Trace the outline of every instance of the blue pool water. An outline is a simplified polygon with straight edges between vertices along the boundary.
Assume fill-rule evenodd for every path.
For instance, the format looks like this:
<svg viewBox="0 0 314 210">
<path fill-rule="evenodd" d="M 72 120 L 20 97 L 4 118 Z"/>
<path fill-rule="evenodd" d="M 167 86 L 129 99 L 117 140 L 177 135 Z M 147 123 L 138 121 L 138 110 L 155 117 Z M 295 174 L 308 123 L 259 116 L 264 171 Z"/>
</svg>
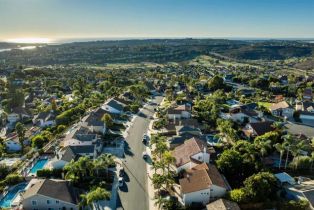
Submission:
<svg viewBox="0 0 314 210">
<path fill-rule="evenodd" d="M 27 185 L 27 183 L 23 183 L 21 184 L 20 184 L 16 186 L 7 193 L 0 201 L 0 207 L 3 208 L 7 208 L 11 207 L 11 204 L 16 195 L 21 191 L 24 190 Z"/>
<path fill-rule="evenodd" d="M 48 159 L 39 159 L 31 169 L 29 173 L 34 174 L 36 174 L 38 170 L 43 169 L 45 165 L 48 161 Z"/>
</svg>

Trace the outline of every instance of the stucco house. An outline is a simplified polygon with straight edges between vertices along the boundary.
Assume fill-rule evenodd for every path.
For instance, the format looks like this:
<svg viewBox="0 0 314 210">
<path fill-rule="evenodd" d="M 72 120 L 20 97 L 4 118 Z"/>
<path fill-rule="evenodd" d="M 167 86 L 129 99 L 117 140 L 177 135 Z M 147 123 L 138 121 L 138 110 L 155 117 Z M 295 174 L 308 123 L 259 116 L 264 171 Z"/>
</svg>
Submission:
<svg viewBox="0 0 314 210">
<path fill-rule="evenodd" d="M 282 102 L 274 103 L 272 104 L 269 109 L 272 114 L 276 116 L 282 117 L 286 117 L 288 118 L 293 116 L 294 109 L 285 101 L 280 101 Z"/>
<path fill-rule="evenodd" d="M 248 123 L 242 130 L 246 137 L 249 138 L 263 135 L 264 134 L 275 130 L 275 128 L 273 126 L 273 122 L 268 121 L 264 121 L 262 122 Z"/>
<path fill-rule="evenodd" d="M 22 201 L 21 200 L 22 209 L 27 210 L 51 210 L 55 209 L 56 210 L 60 209 L 79 210 L 78 202 L 79 204 L 79 195 L 75 189 L 71 186 L 69 182 L 63 180 L 43 179 L 38 179 L 37 182 L 31 183 L 21 195 Z"/>
<path fill-rule="evenodd" d="M 185 205 L 188 205 L 192 203 L 201 203 L 204 205 L 208 204 L 211 200 L 215 200 L 224 196 L 229 189 L 229 185 L 225 181 L 225 180 L 214 165 L 209 165 L 205 163 L 197 165 L 190 169 L 185 172 L 185 177 L 179 180 L 180 187 L 182 200 Z"/>
<path fill-rule="evenodd" d="M 191 105 L 189 104 L 183 104 L 185 105 L 180 105 L 176 107 L 169 108 L 167 112 L 168 119 L 183 119 L 187 119 L 191 118 Z"/>
<path fill-rule="evenodd" d="M 205 142 L 194 137 L 186 141 L 181 145 L 175 148 L 172 153 L 174 158 L 175 158 L 175 163 L 176 171 L 177 173 L 183 170 L 191 169 L 192 168 L 198 164 L 203 162 L 208 163 L 210 162 L 210 152 L 207 148 L 207 146 Z"/>
<path fill-rule="evenodd" d="M 126 106 L 126 104 L 120 103 L 122 102 L 116 100 L 113 98 L 112 98 L 108 100 L 103 104 L 102 108 L 110 113 L 115 114 L 122 114 L 124 110 L 124 109 Z"/>
<path fill-rule="evenodd" d="M 56 122 L 55 120 L 56 116 L 53 111 L 50 111 L 46 112 L 42 112 L 37 115 L 34 116 L 33 120 L 32 120 L 34 125 L 38 125 L 43 128 L 46 127 L 53 126 L 57 123 Z"/>
<path fill-rule="evenodd" d="M 97 108 L 97 109 L 93 111 L 88 115 L 83 118 L 82 121 L 86 127 L 89 127 L 92 132 L 100 133 L 101 134 L 105 134 L 106 132 L 106 125 L 102 120 L 103 115 L 107 113 L 106 111 L 100 108 Z"/>
<path fill-rule="evenodd" d="M 227 115 L 227 119 L 230 119 L 235 122 L 239 123 L 252 122 L 256 122 L 260 121 L 259 117 L 260 117 L 258 113 L 255 110 L 247 108 L 244 106 L 236 106 L 238 107 L 231 108 L 229 111 L 229 115 Z"/>
<path fill-rule="evenodd" d="M 7 120 L 8 120 L 10 124 L 14 124 L 20 120 L 27 118 L 30 118 L 31 116 L 28 112 L 24 107 L 16 107 L 11 110 L 11 114 L 10 112 L 7 116 Z"/>
</svg>

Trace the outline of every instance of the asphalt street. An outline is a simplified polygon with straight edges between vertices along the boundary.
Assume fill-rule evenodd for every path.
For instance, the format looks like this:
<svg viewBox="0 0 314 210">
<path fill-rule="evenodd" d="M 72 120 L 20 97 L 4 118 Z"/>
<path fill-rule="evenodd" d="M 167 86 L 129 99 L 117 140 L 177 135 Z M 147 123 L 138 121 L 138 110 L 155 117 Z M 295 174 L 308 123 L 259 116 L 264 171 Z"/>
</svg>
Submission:
<svg viewBox="0 0 314 210">
<path fill-rule="evenodd" d="M 123 166 L 126 172 L 124 186 L 120 188 L 118 192 L 121 205 L 120 209 L 131 210 L 149 210 L 149 198 L 147 190 L 147 177 L 146 163 L 142 156 L 143 151 L 145 150 L 145 146 L 142 142 L 143 135 L 147 133 L 149 124 L 154 113 L 154 109 L 162 100 L 162 96 L 157 96 L 153 99 L 151 104 L 145 106 L 138 114 L 133 121 L 131 126 L 128 131 L 128 135 L 126 138 L 126 144 L 125 157 L 122 162 L 123 162 Z"/>
</svg>

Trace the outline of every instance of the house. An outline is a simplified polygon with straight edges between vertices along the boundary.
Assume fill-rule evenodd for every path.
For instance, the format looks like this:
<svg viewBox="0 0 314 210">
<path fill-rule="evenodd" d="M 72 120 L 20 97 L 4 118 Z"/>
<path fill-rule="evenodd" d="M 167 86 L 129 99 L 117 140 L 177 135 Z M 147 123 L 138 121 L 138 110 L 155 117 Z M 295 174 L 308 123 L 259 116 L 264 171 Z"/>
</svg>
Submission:
<svg viewBox="0 0 314 210">
<path fill-rule="evenodd" d="M 244 132 L 245 136 L 249 138 L 263 135 L 264 134 L 275 130 L 275 128 L 273 126 L 273 122 L 268 121 L 264 121 L 262 122 L 249 123 L 241 130 Z"/>
<path fill-rule="evenodd" d="M 201 130 L 199 128 L 188 125 L 180 125 L 176 126 L 176 133 L 179 137 L 181 135 L 190 134 L 196 136 L 201 136 L 202 134 Z"/>
<path fill-rule="evenodd" d="M 169 145 L 171 150 L 172 150 L 178 146 L 183 145 L 185 141 L 190 139 L 194 137 L 196 137 L 201 140 L 205 142 L 206 140 L 204 136 L 197 136 L 190 134 L 186 133 L 188 134 L 184 134 L 179 136 L 175 135 L 176 136 L 171 136 L 168 140 Z"/>
<path fill-rule="evenodd" d="M 286 75 L 280 75 L 278 79 L 279 79 L 280 83 L 283 85 L 287 85 L 288 83 L 288 76 Z"/>
<path fill-rule="evenodd" d="M 35 115 L 33 119 L 33 123 L 34 125 L 38 125 L 43 128 L 45 127 L 54 126 L 56 123 L 55 119 L 56 117 L 55 113 L 53 111 L 50 111 L 46 112 L 42 112 L 37 115 Z"/>
<path fill-rule="evenodd" d="M 289 118 L 293 116 L 294 109 L 285 101 L 280 101 L 282 102 L 274 103 L 272 104 L 269 109 L 272 114 L 276 116 L 282 117 L 286 117 Z"/>
<path fill-rule="evenodd" d="M 102 109 L 103 109 L 109 112 L 109 113 L 116 114 L 122 114 L 124 110 L 124 109 L 126 106 L 126 104 L 122 103 L 121 102 L 116 100 L 112 98 L 106 101 L 102 107 Z"/>
<path fill-rule="evenodd" d="M 103 135 L 106 133 L 106 125 L 102 120 L 103 115 L 107 113 L 106 111 L 101 108 L 97 108 L 96 110 L 92 111 L 89 115 L 85 116 L 82 120 L 83 123 L 84 121 L 85 126 L 89 127 L 93 133 L 94 132 L 99 133 Z"/>
<path fill-rule="evenodd" d="M 313 99 L 313 92 L 311 88 L 306 88 L 303 93 L 303 100 L 308 101 L 312 101 Z"/>
<path fill-rule="evenodd" d="M 27 118 L 30 118 L 31 115 L 28 112 L 24 107 L 16 107 L 11 110 L 11 113 L 8 114 L 7 119 L 8 120 L 10 124 L 14 124 L 20 120 Z"/>
<path fill-rule="evenodd" d="M 209 165 L 205 163 L 197 165 L 189 170 L 186 171 L 183 178 L 179 180 L 180 187 L 182 200 L 185 205 L 189 205 L 193 203 L 201 203 L 204 205 L 208 204 L 211 200 L 215 200 L 224 196 L 229 189 L 228 184 L 226 184 L 225 180 L 214 165 Z"/>
<path fill-rule="evenodd" d="M 6 148 L 7 151 L 10 152 L 17 152 L 21 151 L 22 147 L 17 138 L 9 138 L 11 139 L 6 139 L 4 142 L 4 144 Z"/>
<path fill-rule="evenodd" d="M 66 209 L 79 210 L 78 202 L 79 204 L 79 195 L 75 189 L 71 186 L 69 182 L 62 180 L 43 179 L 39 179 L 35 182 L 31 182 L 29 187 L 27 185 L 25 192 L 22 193 L 21 198 L 22 209 L 29 210 L 43 210 L 62 209 Z"/>
<path fill-rule="evenodd" d="M 230 119 L 235 122 L 239 123 L 254 122 L 260 122 L 259 115 L 256 111 L 245 106 L 236 106 L 238 107 L 231 108 L 229 111 L 229 115 L 226 115 L 227 119 Z"/>
<path fill-rule="evenodd" d="M 237 203 L 224 199 L 219 199 L 215 201 L 210 203 L 206 206 L 206 210 L 240 210 L 240 208 Z"/>
<path fill-rule="evenodd" d="M 169 108 L 167 112 L 168 119 L 187 119 L 191 118 L 191 105 L 189 104 L 186 104 L 175 107 Z"/>
<path fill-rule="evenodd" d="M 241 96 L 245 96 L 246 97 L 251 96 L 255 94 L 255 90 L 254 89 L 246 88 L 240 88 L 238 91 L 238 92 Z"/>
<path fill-rule="evenodd" d="M 189 132 L 184 132 L 184 127 L 196 128 L 197 130 L 198 131 L 194 130 L 198 133 L 197 136 L 200 132 L 200 129 L 199 131 L 200 126 L 197 120 L 193 118 L 188 118 L 190 119 L 182 119 L 178 120 L 176 119 L 172 120 L 168 120 L 168 122 L 163 131 L 161 131 L 165 134 L 172 135 L 176 135 L 181 132 L 179 131 L 181 130 L 182 132 L 180 133 L 187 133 Z M 182 127 L 183 129 L 183 130 L 181 129 Z"/>
<path fill-rule="evenodd" d="M 183 170 L 185 170 L 190 169 L 198 164 L 203 162 L 208 163 L 210 162 L 210 153 L 207 148 L 207 146 L 205 142 L 194 137 L 186 141 L 181 145 L 177 147 L 173 150 L 172 154 L 175 159 L 175 164 L 177 173 Z"/>
<path fill-rule="evenodd" d="M 63 147 L 72 146 L 87 146 L 94 145 L 95 147 L 96 152 L 101 152 L 102 148 L 102 146 L 99 135 L 91 130 L 90 128 L 85 126 L 86 124 L 84 123 L 75 128 L 66 136 L 61 144 Z"/>
<path fill-rule="evenodd" d="M 302 101 L 304 102 L 297 102 L 296 105 L 296 111 L 299 111 L 300 115 L 300 119 L 303 120 L 314 120 L 314 102 L 306 101 Z"/>
<path fill-rule="evenodd" d="M 273 175 L 276 177 L 278 185 L 281 187 L 285 186 L 286 185 L 295 185 L 296 183 L 293 177 L 292 177 L 288 174 L 285 172 L 281 172 L 283 173 L 278 173 Z"/>
<path fill-rule="evenodd" d="M 227 82 L 232 82 L 233 80 L 234 75 L 232 74 L 226 74 L 223 78 L 224 81 Z"/>
<path fill-rule="evenodd" d="M 76 160 L 80 158 L 79 157 L 83 156 L 87 156 L 93 159 L 94 158 L 96 157 L 95 146 L 93 145 L 81 145 L 79 146 L 68 146 L 64 148 L 57 152 L 56 156 L 47 163 L 47 168 L 60 169 L 62 168 L 68 163 L 72 160 Z"/>
<path fill-rule="evenodd" d="M 302 177 L 300 177 L 297 183 L 293 185 L 288 185 L 284 187 L 285 190 L 287 194 L 286 197 L 289 199 L 293 199 L 297 200 L 304 199 L 308 201 L 310 206 L 310 209 L 314 210 L 314 180 L 312 180 Z"/>
</svg>

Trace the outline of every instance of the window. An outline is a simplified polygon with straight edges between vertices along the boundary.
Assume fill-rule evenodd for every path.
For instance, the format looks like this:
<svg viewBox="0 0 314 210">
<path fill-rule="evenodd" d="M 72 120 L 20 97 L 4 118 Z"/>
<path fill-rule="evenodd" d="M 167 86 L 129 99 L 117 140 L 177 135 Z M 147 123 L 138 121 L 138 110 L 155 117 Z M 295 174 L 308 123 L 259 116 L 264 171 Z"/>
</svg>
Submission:
<svg viewBox="0 0 314 210">
<path fill-rule="evenodd" d="M 59 200 L 56 200 L 56 204 L 59 204 Z"/>
<path fill-rule="evenodd" d="M 37 205 L 37 201 L 32 201 L 32 205 L 34 206 Z"/>
<path fill-rule="evenodd" d="M 48 208 L 48 210 L 55 210 L 52 208 Z"/>
<path fill-rule="evenodd" d="M 50 204 L 50 200 L 47 200 L 47 204 Z"/>
</svg>

